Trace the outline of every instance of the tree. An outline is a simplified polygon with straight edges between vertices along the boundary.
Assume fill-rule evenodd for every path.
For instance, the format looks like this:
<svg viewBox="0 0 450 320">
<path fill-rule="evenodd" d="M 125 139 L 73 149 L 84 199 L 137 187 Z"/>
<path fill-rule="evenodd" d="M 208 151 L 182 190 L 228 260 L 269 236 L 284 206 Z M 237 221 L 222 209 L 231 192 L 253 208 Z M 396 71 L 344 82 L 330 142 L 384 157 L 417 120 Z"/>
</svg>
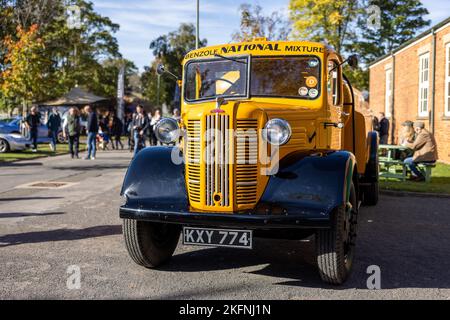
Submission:
<svg viewBox="0 0 450 320">
<path fill-rule="evenodd" d="M 15 31 L 18 26 L 22 30 L 28 30 L 30 25 L 36 26 L 35 36 L 40 39 L 42 46 L 39 51 L 39 59 L 46 62 L 40 64 L 40 75 L 35 75 L 34 81 L 46 89 L 40 90 L 38 94 L 33 94 L 33 101 L 41 101 L 57 97 L 67 92 L 76 85 L 83 86 L 99 95 L 114 96 L 118 70 L 109 64 L 108 60 L 121 60 L 117 40 L 113 35 L 120 27 L 108 18 L 95 13 L 92 2 L 81 0 L 4 0 L 0 2 L 0 17 L 2 22 L 0 32 L 0 43 L 6 43 L 1 39 L 6 39 L 13 44 L 21 39 Z M 70 28 L 67 23 L 67 6 L 79 6 L 81 14 L 81 26 L 77 28 Z M 2 45 L 0 49 L 0 71 L 9 69 L 13 70 L 10 62 L 5 59 L 9 49 Z"/>
<path fill-rule="evenodd" d="M 269 40 L 287 40 L 290 30 L 289 22 L 281 15 L 276 11 L 267 16 L 264 15 L 262 11 L 262 7 L 258 5 L 253 6 L 249 4 L 242 4 L 240 7 L 240 13 L 241 17 L 240 24 L 240 30 L 233 33 L 232 36 L 233 41 L 240 42 L 249 41 L 257 37 L 265 37 Z"/>
<path fill-rule="evenodd" d="M 7 36 L 3 42 L 7 52 L 5 56 L 4 63 L 5 68 L 0 74 L 0 85 L 2 93 L 7 99 L 15 99 L 19 98 L 22 102 L 24 107 L 31 101 L 38 99 L 44 95 L 49 88 L 45 85 L 49 82 L 47 80 L 48 75 L 45 71 L 50 61 L 41 54 L 45 49 L 42 39 L 38 37 L 38 25 L 32 25 L 29 30 L 25 30 L 20 27 L 17 28 L 16 41 L 11 36 Z"/>
<path fill-rule="evenodd" d="M 156 73 L 156 68 L 158 64 L 158 60 L 154 60 L 151 66 L 145 66 L 144 71 L 141 76 L 141 80 L 143 91 L 143 95 L 153 106 L 157 106 L 163 102 L 173 102 L 173 97 L 171 101 L 168 96 L 169 90 L 167 89 L 167 85 L 168 81 L 164 81 L 164 78 L 160 77 L 159 90 L 159 99 L 158 96 L 158 77 L 159 77 Z M 167 79 L 170 81 L 173 79 Z"/>
<path fill-rule="evenodd" d="M 181 64 L 184 57 L 187 53 L 195 48 L 196 41 L 195 32 L 195 28 L 193 24 L 182 23 L 177 30 L 161 36 L 155 39 L 150 43 L 150 47 L 156 59 L 152 66 L 146 68 L 143 77 L 143 89 L 145 97 L 154 103 L 158 101 L 157 96 L 154 95 L 154 90 L 157 86 L 158 77 L 156 75 L 146 74 L 149 72 L 155 72 L 157 63 L 160 62 L 164 64 L 168 70 L 177 75 L 181 76 L 182 68 Z M 160 79 L 160 104 L 164 102 L 168 105 L 172 105 L 174 100 L 176 81 L 169 76 L 162 76 Z M 204 39 L 199 42 L 200 46 L 206 46 L 208 40 Z"/>
<path fill-rule="evenodd" d="M 355 29 L 351 27 L 356 21 L 357 16 L 360 10 L 358 0 L 291 0 L 289 5 L 290 15 L 293 25 L 293 36 L 297 39 L 325 42 L 332 46 L 339 53 L 343 53 L 346 47 L 356 38 L 356 34 Z"/>
<path fill-rule="evenodd" d="M 95 73 L 95 77 L 92 82 L 90 89 L 93 92 L 101 96 L 112 97 L 116 95 L 117 91 L 117 83 L 119 72 L 121 66 L 125 66 L 125 88 L 128 88 L 131 76 L 137 73 L 137 68 L 133 62 L 129 60 L 120 58 L 116 59 L 112 58 L 106 60 L 101 63 L 101 68 Z"/>
<path fill-rule="evenodd" d="M 365 10 L 361 15 L 358 22 L 358 26 L 361 31 L 361 36 L 355 48 L 359 53 L 362 60 L 367 63 L 372 61 L 390 52 L 397 47 L 414 37 L 418 31 L 430 25 L 430 21 L 423 18 L 429 13 L 419 0 L 363 0 L 365 8 L 367 8 L 372 5 L 378 6 L 380 15 L 379 19 L 374 20 L 374 15 L 377 11 Z M 374 24 L 373 22 L 379 22 L 379 25 Z"/>
<path fill-rule="evenodd" d="M 68 1 L 68 4 L 78 6 L 81 10 L 81 26 L 78 30 L 69 28 L 66 22 L 66 8 L 61 0 L 59 6 L 53 10 L 58 10 L 60 19 L 55 19 L 47 28 L 43 37 L 46 44 L 46 56 L 53 60 L 52 68 L 49 72 L 53 73 L 55 81 L 53 89 L 49 94 L 53 96 L 57 96 L 68 91 L 73 87 L 77 85 L 83 86 L 97 94 L 102 95 L 113 92 L 104 88 L 104 81 L 108 81 L 110 85 L 116 82 L 117 77 L 105 79 L 102 75 L 108 74 L 108 70 L 103 70 L 105 65 L 101 62 L 110 59 L 120 59 L 121 56 L 119 52 L 117 39 L 112 35 L 119 30 L 119 25 L 112 22 L 108 17 L 104 17 L 95 12 L 91 2 L 80 0 Z"/>
</svg>

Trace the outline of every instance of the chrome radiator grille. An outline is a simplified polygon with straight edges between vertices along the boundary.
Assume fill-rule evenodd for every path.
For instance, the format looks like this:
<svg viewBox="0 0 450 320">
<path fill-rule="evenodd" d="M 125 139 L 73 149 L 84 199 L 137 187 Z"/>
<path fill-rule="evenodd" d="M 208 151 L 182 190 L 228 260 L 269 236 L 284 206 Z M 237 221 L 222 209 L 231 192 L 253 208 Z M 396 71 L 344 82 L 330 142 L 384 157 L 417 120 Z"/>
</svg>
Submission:
<svg viewBox="0 0 450 320">
<path fill-rule="evenodd" d="M 187 131 L 187 175 L 188 179 L 187 183 L 190 199 L 191 201 L 196 202 L 200 202 L 201 200 L 200 192 L 201 188 L 200 184 L 201 180 L 201 124 L 200 120 L 188 120 Z"/>
<path fill-rule="evenodd" d="M 206 164 L 206 194 L 205 192 L 207 206 L 219 206 L 226 207 L 230 205 L 229 193 L 230 179 L 229 175 L 230 157 L 229 116 L 216 113 L 218 114 L 206 116 L 206 158 L 205 156 Z"/>
<path fill-rule="evenodd" d="M 256 203 L 257 199 L 257 189 L 258 167 L 257 163 L 258 157 L 258 124 L 256 119 L 237 120 L 236 141 L 236 201 L 237 205 L 250 205 Z"/>
</svg>

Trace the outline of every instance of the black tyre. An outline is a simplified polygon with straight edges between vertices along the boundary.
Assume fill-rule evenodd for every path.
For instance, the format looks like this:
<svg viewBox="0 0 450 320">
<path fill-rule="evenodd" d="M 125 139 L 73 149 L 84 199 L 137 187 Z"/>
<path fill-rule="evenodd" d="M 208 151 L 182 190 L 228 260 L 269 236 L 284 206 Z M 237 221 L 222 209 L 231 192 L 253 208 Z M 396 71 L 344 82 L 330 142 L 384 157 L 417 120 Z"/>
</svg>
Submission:
<svg viewBox="0 0 450 320">
<path fill-rule="evenodd" d="M 176 247 L 180 236 L 180 227 L 176 225 L 160 223 L 156 223 L 127 219 L 123 219 L 123 232 L 127 250 L 131 258 L 138 264 L 148 268 L 155 268 L 166 262 L 171 258 Z"/>
<path fill-rule="evenodd" d="M 63 144 L 66 142 L 66 138 L 65 138 L 63 133 L 61 130 L 59 133 L 58 131 L 57 138 L 58 143 Z"/>
<path fill-rule="evenodd" d="M 372 183 L 368 186 L 365 186 L 363 190 L 363 204 L 369 206 L 373 206 L 377 205 L 379 198 L 379 185 L 378 181 Z"/>
<path fill-rule="evenodd" d="M 330 284 L 339 285 L 345 282 L 351 272 L 353 262 L 357 220 L 357 205 L 355 189 L 352 182 L 351 187 L 350 201 L 353 208 L 339 207 L 333 213 L 333 226 L 329 229 L 319 230 L 316 234 L 316 250 L 318 267 L 322 280 Z"/>
<path fill-rule="evenodd" d="M 379 197 L 379 169 L 380 171 L 379 163 L 378 150 L 377 135 L 372 132 L 368 134 L 368 139 L 370 146 L 370 152 L 371 158 L 367 164 L 366 169 L 363 180 L 364 184 L 361 189 L 362 191 L 362 205 L 373 206 L 377 205 Z"/>
<path fill-rule="evenodd" d="M 9 143 L 4 139 L 0 139 L 0 153 L 5 153 L 9 151 L 10 149 Z"/>
</svg>

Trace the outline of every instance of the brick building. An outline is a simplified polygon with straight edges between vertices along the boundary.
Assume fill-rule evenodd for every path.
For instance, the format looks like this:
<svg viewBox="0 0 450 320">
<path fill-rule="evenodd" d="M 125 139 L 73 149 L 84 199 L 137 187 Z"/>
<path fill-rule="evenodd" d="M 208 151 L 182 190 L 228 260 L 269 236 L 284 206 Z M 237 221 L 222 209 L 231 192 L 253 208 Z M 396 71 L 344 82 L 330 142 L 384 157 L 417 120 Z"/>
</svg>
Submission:
<svg viewBox="0 0 450 320">
<path fill-rule="evenodd" d="M 399 47 L 389 54 L 375 61 L 369 65 L 370 71 L 370 109 L 376 114 L 383 111 L 391 121 L 391 132 L 390 143 L 398 143 L 398 135 L 401 123 L 407 120 L 425 122 L 427 129 L 434 133 L 438 145 L 439 159 L 450 164 L 450 17 L 436 25 Z"/>
</svg>

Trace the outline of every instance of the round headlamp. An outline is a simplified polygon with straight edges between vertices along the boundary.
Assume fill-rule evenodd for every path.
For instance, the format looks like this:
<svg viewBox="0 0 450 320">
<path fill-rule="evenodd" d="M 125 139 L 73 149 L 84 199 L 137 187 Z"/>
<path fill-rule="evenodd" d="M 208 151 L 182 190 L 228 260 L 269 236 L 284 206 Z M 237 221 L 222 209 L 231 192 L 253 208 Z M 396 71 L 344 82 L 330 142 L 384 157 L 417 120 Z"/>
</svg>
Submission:
<svg viewBox="0 0 450 320">
<path fill-rule="evenodd" d="M 166 144 L 172 143 L 177 141 L 180 135 L 180 129 L 178 123 L 175 119 L 169 118 L 162 118 L 155 126 L 155 132 L 154 132 L 156 137 L 161 143 Z"/>
<path fill-rule="evenodd" d="M 289 140 L 291 138 L 292 132 L 291 128 L 289 124 L 286 120 L 276 118 L 268 121 L 263 131 L 263 137 L 267 142 L 271 144 L 280 146 L 286 144 Z"/>
</svg>

